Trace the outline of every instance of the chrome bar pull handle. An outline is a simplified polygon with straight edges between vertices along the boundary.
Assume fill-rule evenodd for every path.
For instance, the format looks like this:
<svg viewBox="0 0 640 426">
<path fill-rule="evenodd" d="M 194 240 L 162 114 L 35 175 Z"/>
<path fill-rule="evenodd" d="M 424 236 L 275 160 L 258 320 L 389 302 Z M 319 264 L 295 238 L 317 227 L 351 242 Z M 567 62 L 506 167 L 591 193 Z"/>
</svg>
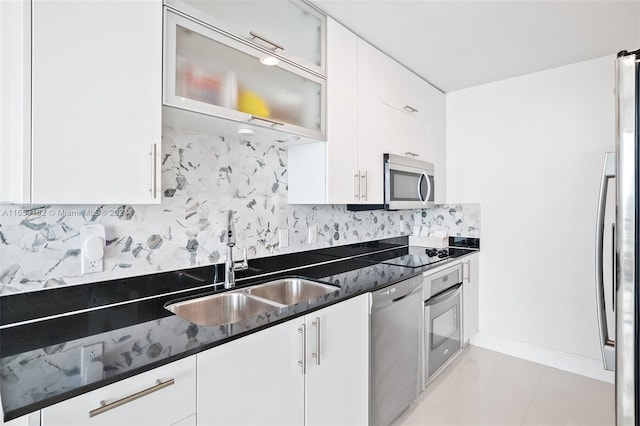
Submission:
<svg viewBox="0 0 640 426">
<path fill-rule="evenodd" d="M 463 276 L 463 281 L 469 283 L 470 283 L 470 262 L 468 259 L 467 261 L 463 261 L 462 266 L 463 264 L 463 270 L 462 268 Z M 466 267 L 466 275 L 465 272 L 465 265 Z"/>
<path fill-rule="evenodd" d="M 302 333 L 302 360 L 298 361 L 298 365 L 302 368 L 302 374 L 306 374 L 306 361 L 307 363 L 306 357 L 307 359 L 306 351 L 307 343 L 306 328 L 306 324 L 303 323 L 299 329 L 298 327 L 298 333 Z"/>
<path fill-rule="evenodd" d="M 89 412 L 89 417 L 93 417 L 128 403 L 150 394 L 172 385 L 175 384 L 175 379 L 170 379 L 163 382 L 160 380 L 156 380 L 156 384 L 151 387 L 136 393 L 109 403 L 102 401 L 100 402 L 101 406 Z"/>
<path fill-rule="evenodd" d="M 608 180 L 615 177 L 615 153 L 606 152 L 601 178 L 597 212 L 596 235 L 596 268 L 595 272 L 597 309 L 600 343 L 604 366 L 605 369 L 613 371 L 615 367 L 615 344 L 608 334 L 605 302 L 604 277 L 603 265 L 604 261 L 604 241 L 605 213 L 608 183 Z M 615 281 L 612 285 L 615 287 Z"/>
<path fill-rule="evenodd" d="M 367 199 L 367 171 L 365 171 L 361 176 L 361 190 L 362 194 L 361 199 L 364 201 L 368 200 Z"/>
<path fill-rule="evenodd" d="M 268 39 L 261 35 L 253 31 L 249 31 L 252 40 L 256 38 L 273 46 L 274 50 L 285 50 L 285 48 L 281 45 Z"/>
<path fill-rule="evenodd" d="M 355 181 L 354 190 L 354 198 L 357 200 L 361 199 L 360 198 L 360 173 L 358 170 L 356 174 L 354 174 L 354 183 Z"/>
<path fill-rule="evenodd" d="M 250 115 L 249 122 L 255 120 L 263 121 L 271 124 L 271 127 L 280 126 L 284 126 L 284 123 L 268 119 L 252 115 Z"/>
<path fill-rule="evenodd" d="M 157 198 L 157 181 L 156 177 L 157 173 L 157 144 L 153 143 L 155 144 L 151 144 L 151 150 L 149 154 L 151 157 L 151 170 L 152 176 L 151 183 L 151 187 L 149 190 L 151 193 L 153 199 Z"/>
<path fill-rule="evenodd" d="M 312 353 L 312 357 L 316 359 L 316 365 L 320 365 L 321 342 L 321 336 L 320 317 L 316 317 L 312 324 L 316 329 L 316 352 Z"/>
<path fill-rule="evenodd" d="M 419 154 L 411 152 L 405 152 L 405 155 L 408 156 L 415 157 L 419 157 Z"/>
<path fill-rule="evenodd" d="M 403 107 L 404 111 L 405 111 L 409 113 L 417 113 L 418 111 L 418 110 L 409 105 L 406 105 Z"/>
</svg>

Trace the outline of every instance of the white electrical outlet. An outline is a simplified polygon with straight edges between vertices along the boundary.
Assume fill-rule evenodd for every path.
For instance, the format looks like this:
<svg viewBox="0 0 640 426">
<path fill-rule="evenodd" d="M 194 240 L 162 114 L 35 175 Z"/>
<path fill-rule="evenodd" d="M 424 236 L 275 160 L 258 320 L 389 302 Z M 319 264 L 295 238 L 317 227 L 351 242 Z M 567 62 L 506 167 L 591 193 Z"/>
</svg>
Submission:
<svg viewBox="0 0 640 426">
<path fill-rule="evenodd" d="M 288 229 L 284 228 L 280 228 L 282 229 L 279 229 L 279 247 L 281 248 L 285 248 L 289 246 L 289 234 Z"/>
<path fill-rule="evenodd" d="M 103 225 L 97 224 L 83 226 L 80 231 L 81 243 L 81 272 L 84 274 L 104 271 L 104 263 L 103 259 L 104 255 L 105 237 L 105 229 Z"/>
<path fill-rule="evenodd" d="M 100 342 L 81 347 L 80 361 L 80 368 L 82 385 L 94 382 L 103 378 L 103 362 L 102 358 L 103 352 L 103 342 Z"/>
<path fill-rule="evenodd" d="M 400 224 L 400 233 L 404 233 L 405 225 L 404 221 L 401 221 Z"/>
<path fill-rule="evenodd" d="M 308 229 L 308 242 L 309 244 L 313 244 L 317 243 L 317 226 L 313 225 L 310 225 Z"/>
</svg>

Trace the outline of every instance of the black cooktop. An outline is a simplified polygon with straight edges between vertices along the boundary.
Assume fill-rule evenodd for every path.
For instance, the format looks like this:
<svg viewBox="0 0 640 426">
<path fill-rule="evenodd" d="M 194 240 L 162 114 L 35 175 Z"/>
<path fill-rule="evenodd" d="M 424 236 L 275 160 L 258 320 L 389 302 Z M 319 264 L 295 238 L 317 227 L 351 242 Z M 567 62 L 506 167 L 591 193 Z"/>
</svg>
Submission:
<svg viewBox="0 0 640 426">
<path fill-rule="evenodd" d="M 412 268 L 419 268 L 436 264 L 445 260 L 458 257 L 469 253 L 469 249 L 453 247 L 441 248 L 429 248 L 413 246 L 409 246 L 407 251 L 409 252 L 399 256 L 386 259 L 376 258 L 375 260 L 381 263 Z"/>
</svg>

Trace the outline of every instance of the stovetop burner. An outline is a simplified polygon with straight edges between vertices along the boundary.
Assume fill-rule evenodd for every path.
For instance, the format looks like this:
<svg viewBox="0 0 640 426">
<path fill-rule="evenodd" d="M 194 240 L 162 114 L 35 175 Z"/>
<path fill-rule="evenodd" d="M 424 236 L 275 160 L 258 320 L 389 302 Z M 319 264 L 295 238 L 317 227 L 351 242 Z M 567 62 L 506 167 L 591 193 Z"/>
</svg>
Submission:
<svg viewBox="0 0 640 426">
<path fill-rule="evenodd" d="M 426 247 L 425 252 L 428 257 L 436 257 L 443 259 L 447 257 L 448 257 L 449 253 L 446 249 L 443 249 L 439 250 L 435 248 L 427 248 Z"/>
<path fill-rule="evenodd" d="M 449 257 L 449 250 L 447 249 L 426 248 L 422 247 L 409 247 L 409 254 L 404 255 L 394 258 L 382 261 L 381 263 L 389 264 L 408 267 L 417 268 L 443 261 Z"/>
</svg>

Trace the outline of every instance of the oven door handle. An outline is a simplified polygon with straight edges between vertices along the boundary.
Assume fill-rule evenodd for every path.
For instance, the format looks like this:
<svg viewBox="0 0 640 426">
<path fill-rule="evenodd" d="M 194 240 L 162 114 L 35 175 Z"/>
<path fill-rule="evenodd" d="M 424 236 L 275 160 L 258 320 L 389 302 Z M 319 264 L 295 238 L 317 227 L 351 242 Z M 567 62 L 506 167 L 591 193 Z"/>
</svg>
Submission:
<svg viewBox="0 0 640 426">
<path fill-rule="evenodd" d="M 440 294 L 425 301 L 425 306 L 430 306 L 451 299 L 457 295 L 461 289 L 462 283 L 460 283 L 446 291 Z"/>
</svg>

